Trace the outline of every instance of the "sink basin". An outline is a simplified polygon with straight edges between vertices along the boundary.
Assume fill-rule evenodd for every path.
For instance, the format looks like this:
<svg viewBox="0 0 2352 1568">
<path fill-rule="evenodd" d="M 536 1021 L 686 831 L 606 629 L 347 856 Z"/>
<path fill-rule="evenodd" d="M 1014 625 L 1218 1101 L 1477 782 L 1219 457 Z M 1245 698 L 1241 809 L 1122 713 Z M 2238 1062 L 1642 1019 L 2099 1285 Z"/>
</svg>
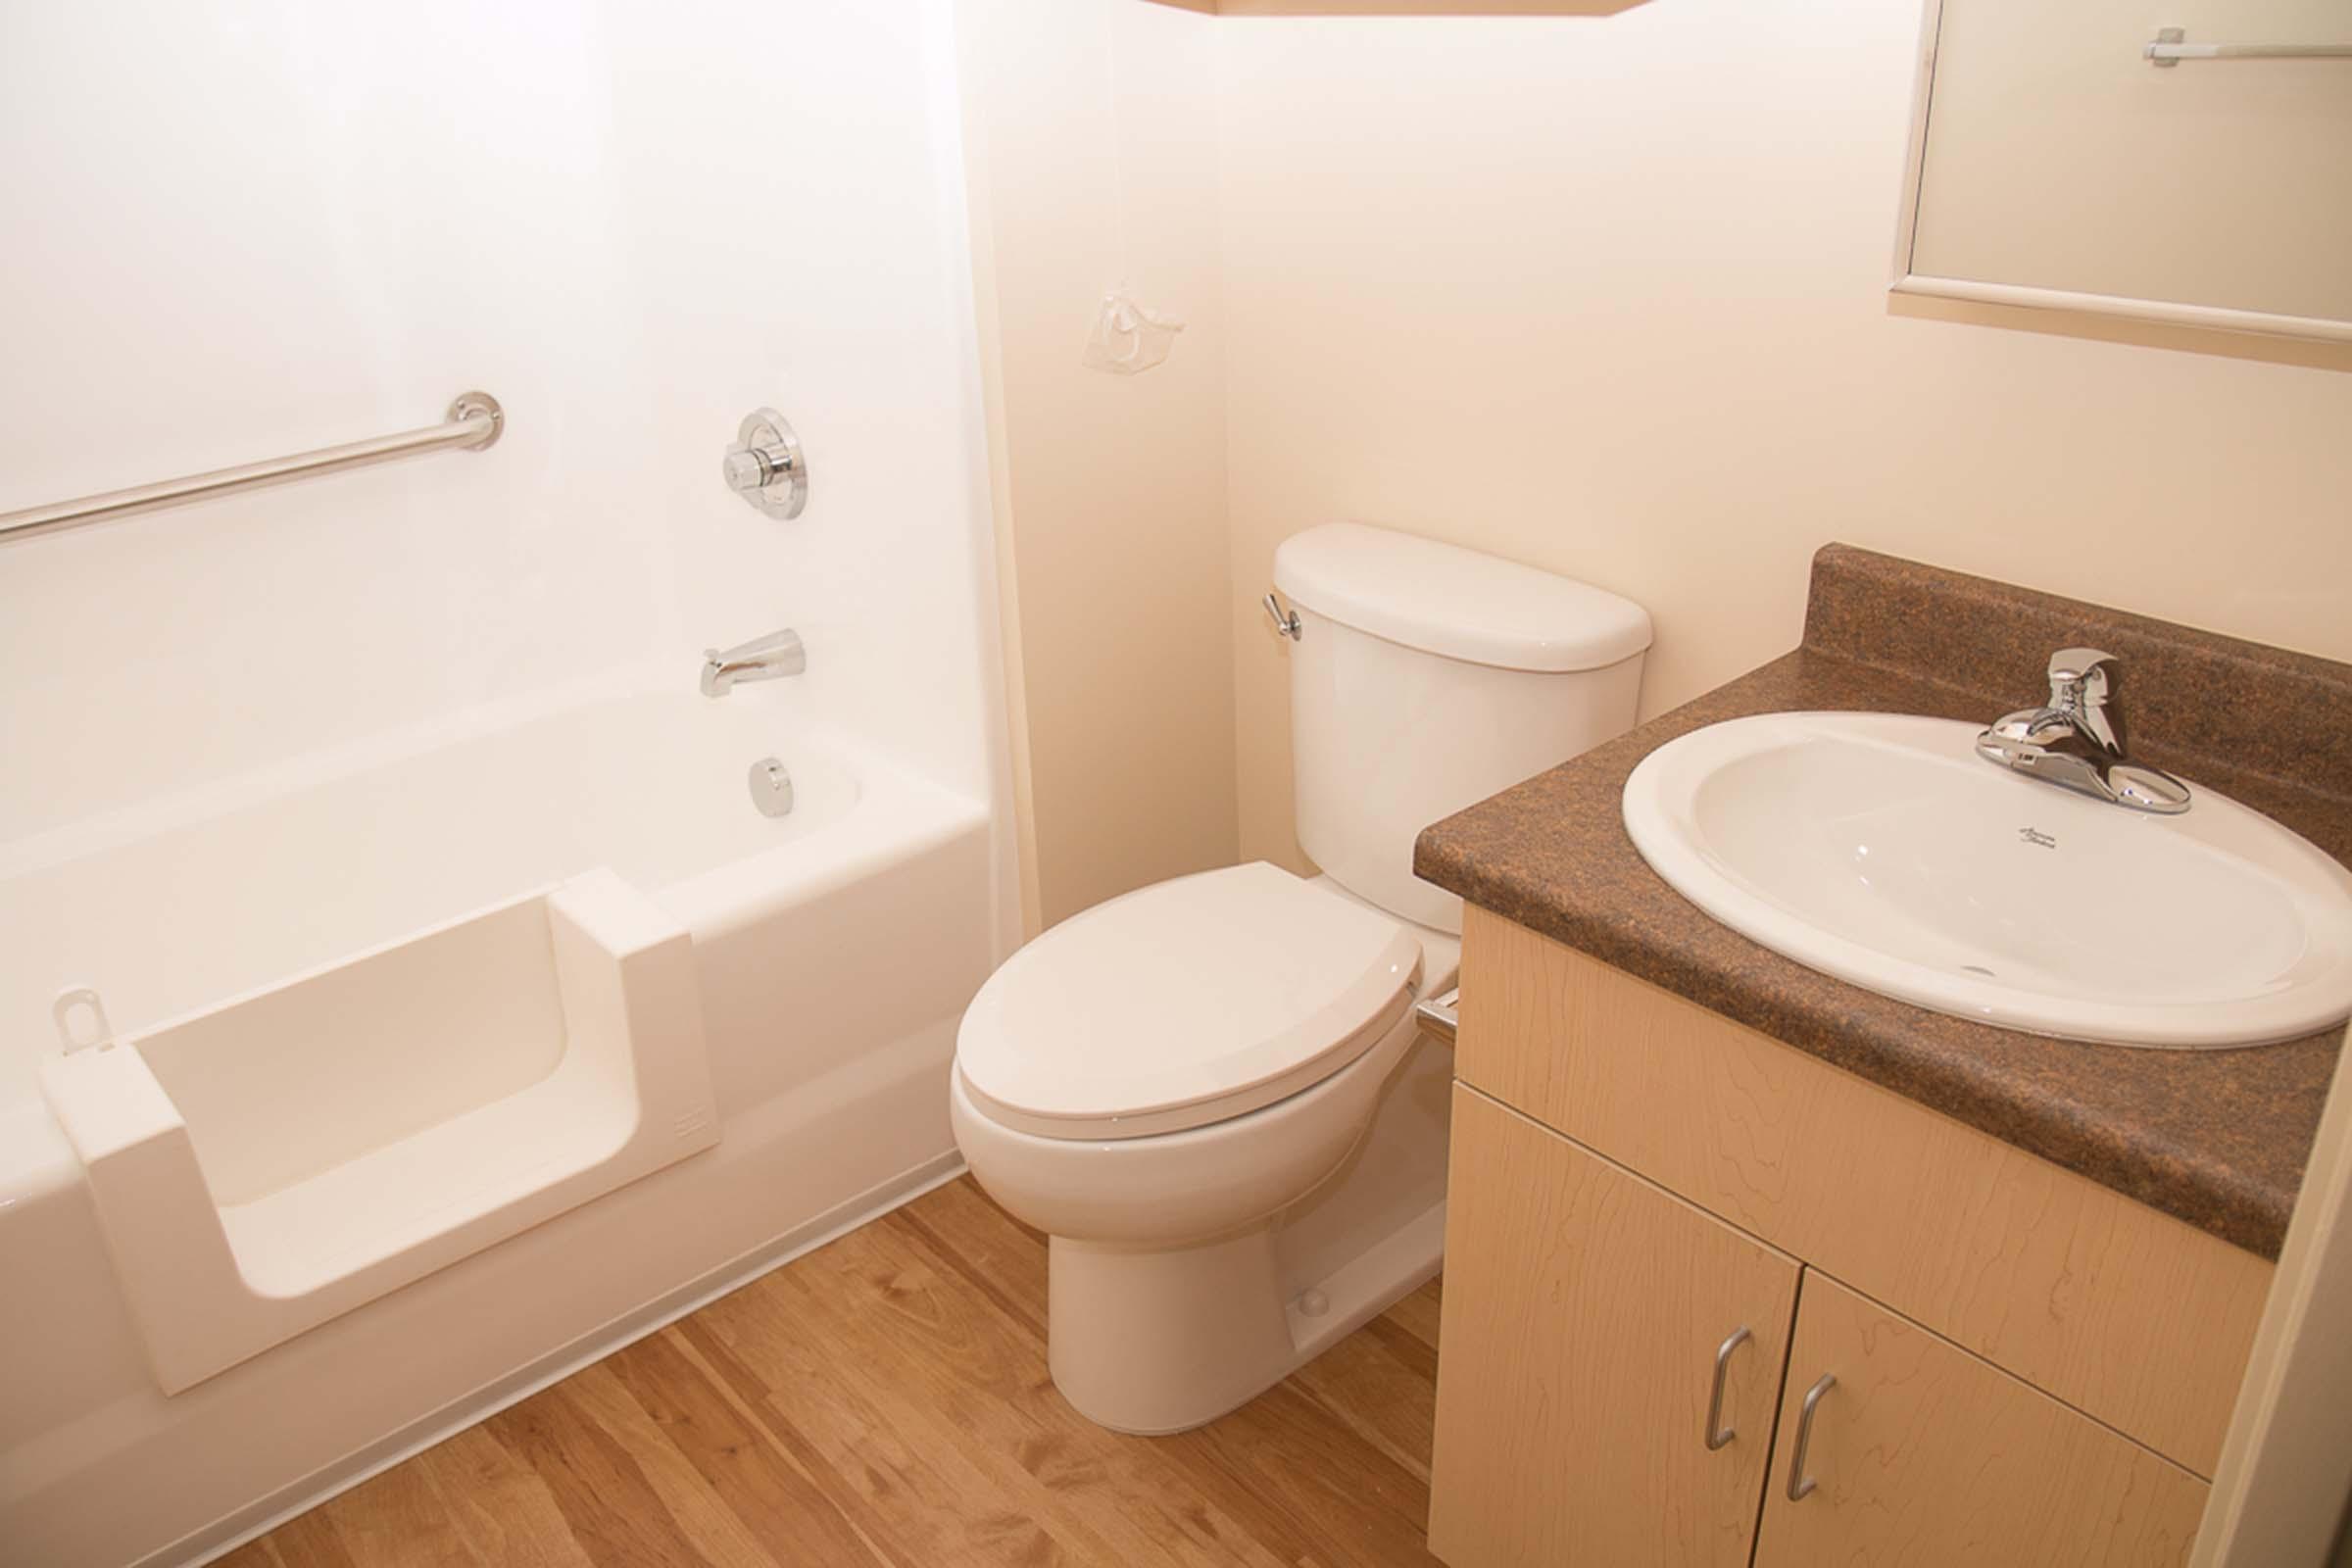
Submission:
<svg viewBox="0 0 2352 1568">
<path fill-rule="evenodd" d="M 2195 783 L 2191 808 L 2177 817 L 2144 814 L 2034 781 L 1980 760 L 1972 749 L 1978 726 L 1929 717 L 1848 712 L 1763 714 L 1709 726 L 1662 746 L 1636 767 L 1624 788 L 1624 821 L 1640 853 L 1666 881 L 1716 920 L 1815 970 L 1918 1005 L 2014 1029 L 2139 1046 L 2198 1049 L 2249 1045 L 2304 1037 L 2352 1015 L 2352 873 L 2288 829 Z"/>
</svg>

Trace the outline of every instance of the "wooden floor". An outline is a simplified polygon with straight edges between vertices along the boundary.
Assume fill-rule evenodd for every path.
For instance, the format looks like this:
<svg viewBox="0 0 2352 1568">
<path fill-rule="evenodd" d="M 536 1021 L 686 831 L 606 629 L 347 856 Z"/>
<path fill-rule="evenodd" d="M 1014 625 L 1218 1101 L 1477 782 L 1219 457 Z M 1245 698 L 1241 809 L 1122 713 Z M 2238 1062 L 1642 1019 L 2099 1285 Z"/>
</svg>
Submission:
<svg viewBox="0 0 2352 1568">
<path fill-rule="evenodd" d="M 222 1559 L 233 1568 L 375 1568 L 379 1565 L 893 1565 L 1435 1564 L 1423 1545 L 1440 1300 L 1434 1282 L 1242 1410 L 1197 1432 L 1160 1440 L 1116 1437 L 1081 1419 L 1051 1385 L 1045 1358 L 1046 1264 L 1044 1242 L 1000 1212 L 965 1177 L 778 1270 L 286 1524 Z"/>
</svg>

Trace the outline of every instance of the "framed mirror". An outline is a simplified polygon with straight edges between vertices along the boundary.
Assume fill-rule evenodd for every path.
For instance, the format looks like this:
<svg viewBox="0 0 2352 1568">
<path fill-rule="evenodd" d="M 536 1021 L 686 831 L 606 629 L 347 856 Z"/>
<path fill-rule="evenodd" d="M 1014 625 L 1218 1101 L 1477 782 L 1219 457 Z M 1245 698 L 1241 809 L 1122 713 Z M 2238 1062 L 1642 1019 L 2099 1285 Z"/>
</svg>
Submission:
<svg viewBox="0 0 2352 1568">
<path fill-rule="evenodd" d="M 2155 27 L 2148 5 L 2108 0 L 1927 0 L 1892 289 L 1899 293 L 2113 315 L 2185 325 L 2352 343 L 2352 5 L 2342 0 L 2172 0 Z"/>
</svg>

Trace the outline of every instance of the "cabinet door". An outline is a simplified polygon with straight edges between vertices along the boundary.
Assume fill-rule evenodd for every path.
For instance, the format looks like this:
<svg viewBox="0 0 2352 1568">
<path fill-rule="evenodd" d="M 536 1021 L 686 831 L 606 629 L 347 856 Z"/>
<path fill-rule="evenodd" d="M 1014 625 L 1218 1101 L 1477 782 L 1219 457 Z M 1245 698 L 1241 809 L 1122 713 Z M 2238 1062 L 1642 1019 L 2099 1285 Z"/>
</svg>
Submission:
<svg viewBox="0 0 2352 1568">
<path fill-rule="evenodd" d="M 1639 1568 L 1642 1565 L 1747 1565 L 1799 1271 L 1795 1262 L 1478 1093 L 1455 1087 L 1430 1547 L 1454 1568 Z M 1720 1426 L 1708 1428 L 1720 1348 L 1741 1328 L 1748 1334 L 1723 1357 Z"/>
<path fill-rule="evenodd" d="M 2209 1489 L 2198 1477 L 1815 1271 L 1807 1271 L 1785 1388 L 1756 1568 L 1815 1568 L 1824 1563 L 1899 1563 L 1911 1568 L 2048 1565 L 2052 1568 L 2175 1564 L 2185 1562 Z M 1826 1374 L 1837 1381 L 1819 1396 L 1809 1422 L 1802 1411 L 1807 1395 Z M 1807 1479 L 1813 1484 L 1800 1499 L 1788 1494 Z"/>
</svg>

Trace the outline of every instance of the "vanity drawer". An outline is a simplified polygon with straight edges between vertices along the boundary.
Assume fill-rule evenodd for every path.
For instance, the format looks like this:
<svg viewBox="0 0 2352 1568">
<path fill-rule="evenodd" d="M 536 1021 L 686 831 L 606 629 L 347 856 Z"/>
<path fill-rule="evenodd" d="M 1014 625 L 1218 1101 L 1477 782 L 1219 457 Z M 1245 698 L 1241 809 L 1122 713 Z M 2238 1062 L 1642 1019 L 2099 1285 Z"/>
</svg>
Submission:
<svg viewBox="0 0 2352 1568">
<path fill-rule="evenodd" d="M 1467 908 L 1457 1074 L 1465 1082 L 1857 1289 L 2199 1474 L 2212 1475 L 2274 1268 L 2269 1261 L 1474 906 Z"/>
</svg>

